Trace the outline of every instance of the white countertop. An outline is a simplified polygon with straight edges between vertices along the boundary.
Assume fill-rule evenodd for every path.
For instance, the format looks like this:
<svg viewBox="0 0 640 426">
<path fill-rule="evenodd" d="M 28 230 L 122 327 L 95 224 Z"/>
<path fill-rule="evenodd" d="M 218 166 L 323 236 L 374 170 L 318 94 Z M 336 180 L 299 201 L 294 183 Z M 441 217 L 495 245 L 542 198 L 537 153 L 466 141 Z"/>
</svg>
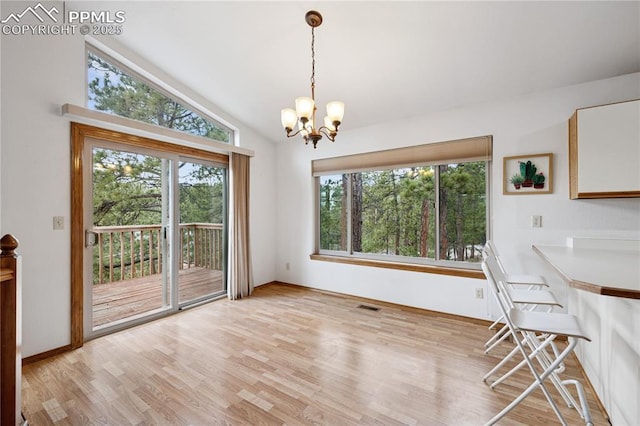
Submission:
<svg viewBox="0 0 640 426">
<path fill-rule="evenodd" d="M 640 251 L 632 250 L 623 250 L 584 248 L 561 246 L 532 245 L 533 250 L 552 266 L 568 282 L 571 287 L 599 294 L 636 299 L 640 299 Z"/>
</svg>

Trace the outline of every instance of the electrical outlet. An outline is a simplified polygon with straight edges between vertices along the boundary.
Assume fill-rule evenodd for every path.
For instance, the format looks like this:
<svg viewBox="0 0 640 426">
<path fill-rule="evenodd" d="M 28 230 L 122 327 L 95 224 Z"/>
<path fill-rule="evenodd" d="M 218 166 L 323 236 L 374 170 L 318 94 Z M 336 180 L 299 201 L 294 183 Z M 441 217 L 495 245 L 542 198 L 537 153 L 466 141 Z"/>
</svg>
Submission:
<svg viewBox="0 0 640 426">
<path fill-rule="evenodd" d="M 53 230 L 63 230 L 64 228 L 64 217 L 60 216 L 54 216 L 53 219 Z"/>
<path fill-rule="evenodd" d="M 542 227 L 542 216 L 538 215 L 532 215 L 531 218 L 531 227 L 535 228 L 539 228 Z"/>
<path fill-rule="evenodd" d="M 484 298 L 483 293 L 483 288 L 476 288 L 475 291 L 475 295 L 476 299 L 482 299 Z"/>
</svg>

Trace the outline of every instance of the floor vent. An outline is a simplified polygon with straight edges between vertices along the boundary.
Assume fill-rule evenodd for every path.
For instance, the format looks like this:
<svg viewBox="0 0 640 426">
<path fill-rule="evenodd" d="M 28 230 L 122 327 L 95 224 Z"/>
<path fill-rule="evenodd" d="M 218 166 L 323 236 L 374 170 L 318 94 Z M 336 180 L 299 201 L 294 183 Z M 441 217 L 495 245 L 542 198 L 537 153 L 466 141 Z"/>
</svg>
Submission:
<svg viewBox="0 0 640 426">
<path fill-rule="evenodd" d="M 362 304 L 358 306 L 358 308 L 373 311 L 378 311 L 381 309 L 373 306 L 363 305 Z"/>
</svg>

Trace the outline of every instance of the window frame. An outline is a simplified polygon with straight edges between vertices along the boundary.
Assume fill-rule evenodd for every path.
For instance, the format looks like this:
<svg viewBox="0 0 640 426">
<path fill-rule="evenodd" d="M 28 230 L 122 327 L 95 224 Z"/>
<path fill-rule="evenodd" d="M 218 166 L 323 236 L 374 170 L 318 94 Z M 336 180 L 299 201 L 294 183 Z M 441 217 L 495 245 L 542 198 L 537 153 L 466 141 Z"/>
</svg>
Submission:
<svg viewBox="0 0 640 426">
<path fill-rule="evenodd" d="M 347 223 L 347 251 L 320 249 L 320 239 L 321 231 L 320 214 L 321 176 L 332 176 L 339 173 L 348 175 L 364 170 L 346 170 L 338 172 L 317 171 L 314 163 L 312 170 L 315 191 L 314 206 L 314 235 L 314 252 L 309 256 L 313 260 L 368 266 L 432 273 L 484 279 L 480 263 L 437 259 L 439 255 L 438 245 L 440 237 L 440 215 L 436 214 L 436 259 L 406 256 L 354 252 L 352 245 L 351 212 L 352 192 L 351 178 L 347 186 L 347 205 L 342 207 L 346 209 Z M 440 176 L 439 165 L 467 163 L 477 161 L 485 161 L 485 237 L 489 240 L 491 233 L 491 210 L 492 200 L 490 191 L 492 179 L 492 136 L 484 136 L 477 139 L 486 139 L 488 148 L 486 158 L 480 159 L 466 159 L 459 161 L 432 162 L 427 159 L 422 162 L 414 162 L 405 165 L 392 162 L 388 167 L 377 165 L 375 169 L 370 168 L 366 170 L 391 170 L 404 167 L 417 166 L 434 166 L 435 178 L 435 184 L 434 191 L 439 195 Z M 350 159 L 346 159 L 347 163 L 354 164 L 358 162 L 358 155 L 353 155 Z M 363 158 L 373 158 L 384 150 L 374 153 L 365 153 Z M 322 164 L 319 168 L 326 169 L 326 164 L 333 159 L 321 159 Z M 440 142 L 445 149 L 448 143 L 452 146 L 458 141 Z M 436 212 L 439 212 L 439 197 L 436 197 Z M 390 150 L 386 152 L 403 151 L 404 147 L 397 150 Z M 336 163 L 342 163 L 342 159 L 338 157 Z M 421 147 L 428 148 L 428 144 Z"/>
<path fill-rule="evenodd" d="M 166 84 L 149 73 L 144 71 L 135 71 L 132 66 L 127 65 L 124 61 L 116 59 L 113 55 L 87 42 L 85 45 L 85 67 L 84 78 L 85 100 L 84 105 L 89 110 L 102 112 L 113 116 L 125 118 L 150 125 L 172 130 L 188 135 L 200 137 L 204 139 L 230 146 L 235 146 L 237 141 L 237 130 L 213 114 L 197 106 L 186 98 L 183 94 L 176 90 L 170 90 L 162 86 Z M 156 124 L 130 118 L 108 112 L 102 111 L 92 108 L 88 105 L 89 95 L 89 83 L 86 65 L 89 53 L 96 55 L 127 74 L 133 78 L 138 80 L 169 99 L 180 104 L 184 107 L 228 133 L 228 142 L 186 132 L 180 130 L 162 126 Z"/>
</svg>

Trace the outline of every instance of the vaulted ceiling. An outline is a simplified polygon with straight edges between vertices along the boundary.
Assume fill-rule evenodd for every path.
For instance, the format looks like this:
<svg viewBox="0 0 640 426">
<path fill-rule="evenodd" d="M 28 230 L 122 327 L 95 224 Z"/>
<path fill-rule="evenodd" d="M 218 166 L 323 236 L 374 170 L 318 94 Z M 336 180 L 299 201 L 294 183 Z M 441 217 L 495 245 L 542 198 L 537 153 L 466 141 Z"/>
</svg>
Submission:
<svg viewBox="0 0 640 426">
<path fill-rule="evenodd" d="M 539 91 L 632 73 L 640 71 L 640 1 L 500 2 L 362 1 L 273 2 L 167 1 L 163 2 L 124 2 L 119 5 L 126 13 L 124 32 L 117 40 L 274 142 L 286 139 L 280 124 L 280 108 L 293 107 L 294 97 L 310 95 L 311 51 L 311 32 L 303 18 L 309 9 L 319 10 L 325 21 L 316 31 L 316 100 L 320 110 L 330 100 L 343 100 L 347 106 L 342 130 L 489 101 L 509 98 Z M 106 1 L 108 10 L 115 6 Z"/>
</svg>

